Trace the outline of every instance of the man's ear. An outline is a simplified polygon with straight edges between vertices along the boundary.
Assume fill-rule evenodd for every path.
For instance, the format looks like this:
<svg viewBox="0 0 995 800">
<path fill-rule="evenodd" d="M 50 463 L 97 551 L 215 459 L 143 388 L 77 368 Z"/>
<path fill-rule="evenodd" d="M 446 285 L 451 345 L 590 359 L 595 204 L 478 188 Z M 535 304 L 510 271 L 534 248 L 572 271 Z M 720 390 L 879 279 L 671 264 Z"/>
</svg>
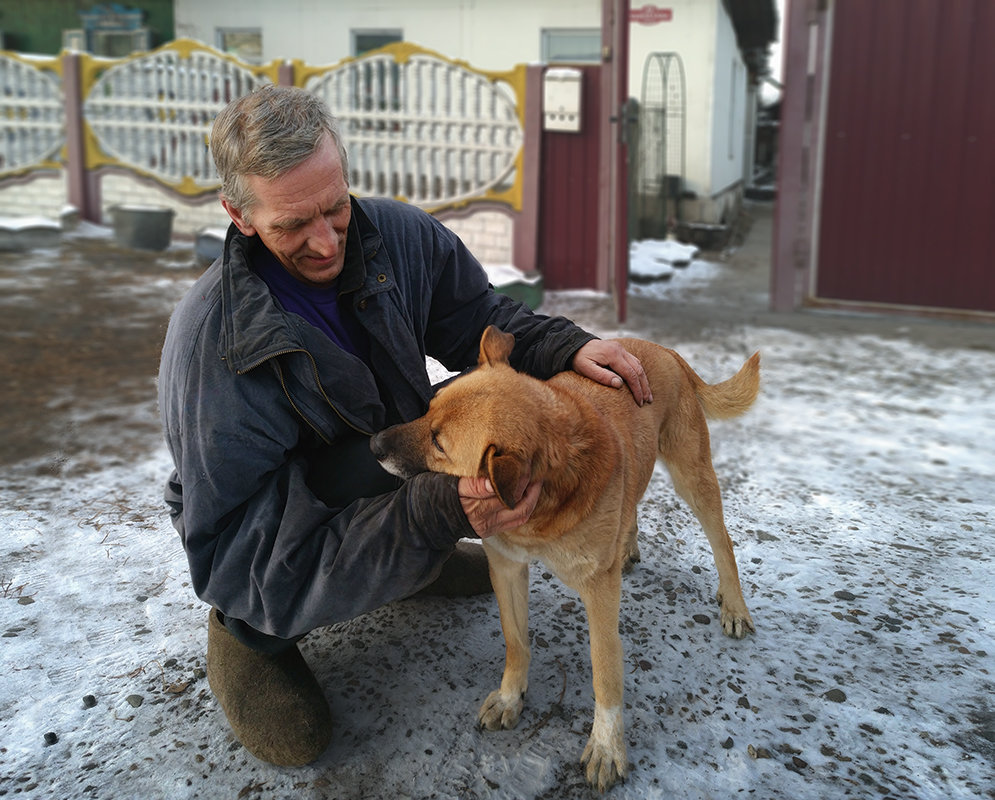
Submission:
<svg viewBox="0 0 995 800">
<path fill-rule="evenodd" d="M 486 451 L 484 460 L 487 474 L 496 493 L 505 506 L 510 509 L 515 507 L 525 493 L 531 473 L 531 465 L 520 454 L 498 454 L 496 445 L 490 445 Z"/>
<path fill-rule="evenodd" d="M 254 227 L 248 221 L 245 215 L 241 210 L 235 207 L 225 198 L 221 196 L 221 203 L 224 208 L 238 229 L 245 235 L 249 237 L 255 235 L 256 231 Z"/>
</svg>

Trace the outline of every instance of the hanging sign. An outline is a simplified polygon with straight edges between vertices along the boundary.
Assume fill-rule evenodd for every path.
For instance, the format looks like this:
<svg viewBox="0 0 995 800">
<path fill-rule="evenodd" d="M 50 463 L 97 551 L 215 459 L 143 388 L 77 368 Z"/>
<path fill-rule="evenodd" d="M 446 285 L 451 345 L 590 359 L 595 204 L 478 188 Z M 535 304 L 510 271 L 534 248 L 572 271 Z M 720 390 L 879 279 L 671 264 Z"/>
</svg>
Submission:
<svg viewBox="0 0 995 800">
<path fill-rule="evenodd" d="M 654 5 L 645 5 L 640 8 L 631 8 L 629 14 L 629 21 L 645 25 L 653 25 L 662 22 L 667 22 L 672 21 L 673 15 L 673 8 L 661 8 Z"/>
</svg>

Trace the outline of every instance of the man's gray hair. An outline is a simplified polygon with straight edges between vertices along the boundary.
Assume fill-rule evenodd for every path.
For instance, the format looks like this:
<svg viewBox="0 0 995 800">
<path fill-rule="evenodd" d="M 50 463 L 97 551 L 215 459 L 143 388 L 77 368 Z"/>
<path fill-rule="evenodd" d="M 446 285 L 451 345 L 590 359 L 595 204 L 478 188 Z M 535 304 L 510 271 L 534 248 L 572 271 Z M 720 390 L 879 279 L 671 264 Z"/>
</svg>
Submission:
<svg viewBox="0 0 995 800">
<path fill-rule="evenodd" d="M 217 116 L 212 127 L 210 147 L 217 170 L 222 182 L 221 195 L 234 207 L 248 217 L 256 199 L 248 187 L 245 176 L 256 175 L 266 179 L 275 178 L 292 169 L 315 153 L 326 134 L 330 134 L 338 150 L 346 183 L 349 179 L 348 159 L 336 121 L 325 103 L 313 94 L 298 88 L 267 84 L 229 103 Z"/>
</svg>

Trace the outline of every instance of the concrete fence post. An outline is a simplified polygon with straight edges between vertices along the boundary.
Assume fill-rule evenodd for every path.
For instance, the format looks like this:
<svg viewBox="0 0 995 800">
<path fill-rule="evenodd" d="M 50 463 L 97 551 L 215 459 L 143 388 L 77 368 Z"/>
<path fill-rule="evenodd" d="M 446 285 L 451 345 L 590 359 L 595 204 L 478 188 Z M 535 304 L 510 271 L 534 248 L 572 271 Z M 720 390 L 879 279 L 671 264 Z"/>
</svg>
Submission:
<svg viewBox="0 0 995 800">
<path fill-rule="evenodd" d="M 538 272 L 540 188 L 540 169 L 542 138 L 542 83 L 545 67 L 541 65 L 530 65 L 526 72 L 525 108 L 524 113 L 523 162 L 522 174 L 519 179 L 522 183 L 521 209 L 516 215 L 513 230 L 513 264 L 525 273 Z"/>
<path fill-rule="evenodd" d="M 99 185 L 95 177 L 88 168 L 85 139 L 81 77 L 81 57 L 79 53 L 65 52 L 62 57 L 62 73 L 65 106 L 67 195 L 68 202 L 78 210 L 81 219 L 97 223 L 101 222 Z"/>
</svg>

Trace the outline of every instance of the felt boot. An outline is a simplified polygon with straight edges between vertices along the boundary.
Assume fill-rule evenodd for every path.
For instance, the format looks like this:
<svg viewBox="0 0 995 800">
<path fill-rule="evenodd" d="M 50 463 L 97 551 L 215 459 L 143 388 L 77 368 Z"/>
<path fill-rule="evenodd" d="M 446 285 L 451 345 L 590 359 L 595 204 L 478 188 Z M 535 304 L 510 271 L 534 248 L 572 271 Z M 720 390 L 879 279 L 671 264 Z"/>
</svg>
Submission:
<svg viewBox="0 0 995 800">
<path fill-rule="evenodd" d="M 415 596 L 433 596 L 452 597 L 471 596 L 493 592 L 491 584 L 487 559 L 483 546 L 477 543 L 460 541 L 452 555 L 444 564 L 440 575 L 429 585 L 417 592 Z"/>
<path fill-rule="evenodd" d="M 245 748 L 256 758 L 278 766 L 301 766 L 317 759 L 327 747 L 332 733 L 330 709 L 321 689 L 295 644 L 278 654 L 268 654 L 246 647 L 223 626 L 216 609 L 210 611 L 207 656 L 207 674 L 210 687 L 225 713 L 233 732 Z"/>
</svg>

